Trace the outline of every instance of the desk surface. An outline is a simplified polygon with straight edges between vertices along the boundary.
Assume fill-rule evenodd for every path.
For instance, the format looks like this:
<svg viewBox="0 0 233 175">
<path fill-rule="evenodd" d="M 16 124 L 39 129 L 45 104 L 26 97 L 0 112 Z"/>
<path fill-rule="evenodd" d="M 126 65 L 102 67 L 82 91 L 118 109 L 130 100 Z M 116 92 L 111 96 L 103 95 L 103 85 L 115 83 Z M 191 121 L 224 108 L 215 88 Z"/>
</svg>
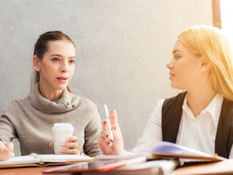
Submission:
<svg viewBox="0 0 233 175">
<path fill-rule="evenodd" d="M 176 170 L 171 174 L 176 175 L 183 175 L 188 174 L 186 175 L 193 174 L 233 174 L 233 159 L 231 159 L 227 160 L 218 162 L 214 162 L 201 165 L 197 165 L 186 167 L 182 167 Z M 50 166 L 46 167 L 34 167 L 16 168 L 0 169 L 0 175 L 43 175 L 42 171 L 49 168 L 58 167 L 56 166 Z"/>
<path fill-rule="evenodd" d="M 0 169 L 0 174 L 3 175 L 43 175 L 42 171 L 49 168 L 55 167 L 57 166 L 50 166 L 46 167 L 34 167 L 14 168 L 4 169 Z"/>
</svg>

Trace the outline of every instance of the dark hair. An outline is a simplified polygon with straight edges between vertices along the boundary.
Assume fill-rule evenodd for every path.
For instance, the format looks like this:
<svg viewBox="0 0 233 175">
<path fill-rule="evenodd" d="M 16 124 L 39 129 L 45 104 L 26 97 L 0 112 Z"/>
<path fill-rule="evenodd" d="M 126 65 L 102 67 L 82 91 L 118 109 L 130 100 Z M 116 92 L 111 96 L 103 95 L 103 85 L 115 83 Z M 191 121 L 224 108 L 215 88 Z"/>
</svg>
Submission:
<svg viewBox="0 0 233 175">
<path fill-rule="evenodd" d="M 64 40 L 70 41 L 74 46 L 75 48 L 75 43 L 65 34 L 60 31 L 48 31 L 48 32 L 41 34 L 36 43 L 34 47 L 34 56 L 35 54 L 38 58 L 42 59 L 44 55 L 44 54 L 48 49 L 48 43 L 49 41 Z"/>
<path fill-rule="evenodd" d="M 71 40 L 69 36 L 60 31 L 49 31 L 40 35 L 36 43 L 35 44 L 34 48 L 34 52 L 33 54 L 37 56 L 40 59 L 42 59 L 46 51 L 48 51 L 48 42 L 51 41 L 63 40 L 71 42 L 74 46 L 75 48 L 75 43 Z M 39 72 L 35 71 L 34 71 L 31 84 L 31 90 L 35 84 L 40 81 L 39 76 Z M 67 85 L 67 89 L 70 91 L 69 87 Z"/>
</svg>

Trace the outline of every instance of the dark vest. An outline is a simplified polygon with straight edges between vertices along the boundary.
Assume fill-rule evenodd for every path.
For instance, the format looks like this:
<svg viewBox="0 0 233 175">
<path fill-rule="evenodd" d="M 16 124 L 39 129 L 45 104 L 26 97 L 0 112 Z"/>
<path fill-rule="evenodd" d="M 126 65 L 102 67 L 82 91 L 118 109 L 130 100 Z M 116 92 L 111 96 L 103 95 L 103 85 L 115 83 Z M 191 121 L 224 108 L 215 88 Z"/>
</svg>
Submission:
<svg viewBox="0 0 233 175">
<path fill-rule="evenodd" d="M 182 114 L 182 107 L 186 93 L 186 92 L 182 93 L 181 93 L 174 97 L 166 99 L 163 104 L 162 109 L 162 135 L 163 141 L 170 141 L 168 142 L 176 143 L 177 136 L 179 128 L 181 118 Z M 222 107 L 218 124 L 216 136 L 215 141 L 215 153 L 216 153 L 220 156 L 227 158 L 229 158 L 230 151 L 233 143 L 233 101 L 228 100 L 224 98 L 222 105 Z"/>
</svg>

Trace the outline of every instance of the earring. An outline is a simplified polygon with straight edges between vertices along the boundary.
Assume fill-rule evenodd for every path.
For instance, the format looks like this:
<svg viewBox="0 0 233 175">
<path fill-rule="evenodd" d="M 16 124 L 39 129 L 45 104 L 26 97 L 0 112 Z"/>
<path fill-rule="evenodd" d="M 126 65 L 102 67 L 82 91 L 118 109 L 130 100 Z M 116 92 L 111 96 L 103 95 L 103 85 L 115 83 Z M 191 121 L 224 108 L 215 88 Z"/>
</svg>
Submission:
<svg viewBox="0 0 233 175">
<path fill-rule="evenodd" d="M 201 71 L 204 71 L 204 68 L 201 68 Z"/>
</svg>

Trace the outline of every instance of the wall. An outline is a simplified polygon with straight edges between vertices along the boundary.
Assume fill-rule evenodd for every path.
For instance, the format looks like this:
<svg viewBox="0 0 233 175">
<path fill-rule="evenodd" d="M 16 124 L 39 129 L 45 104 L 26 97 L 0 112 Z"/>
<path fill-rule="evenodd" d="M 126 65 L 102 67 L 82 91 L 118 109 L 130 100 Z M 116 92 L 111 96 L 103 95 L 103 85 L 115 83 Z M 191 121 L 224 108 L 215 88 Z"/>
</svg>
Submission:
<svg viewBox="0 0 233 175">
<path fill-rule="evenodd" d="M 92 100 L 98 106 L 101 117 L 105 117 L 103 106 L 106 103 L 109 107 L 117 110 L 126 148 L 131 149 L 136 143 L 138 138 L 142 132 L 150 113 L 159 99 L 172 96 L 179 91 L 170 88 L 168 76 L 168 71 L 165 66 L 172 56 L 171 52 L 177 35 L 183 29 L 191 25 L 197 25 L 201 24 L 212 25 L 212 19 L 211 0 L 115 0 L 52 0 L 48 1 L 44 0 L 0 0 L 0 26 L 1 30 L 0 35 L 1 40 L 0 45 L 0 100 L 0 111 L 2 112 L 13 99 L 23 98 L 28 94 L 30 86 L 30 81 L 32 70 L 32 59 L 34 43 L 40 34 L 49 30 L 61 30 L 70 36 L 75 42 L 77 46 L 77 58 L 76 71 L 71 84 L 71 89 L 80 96 L 84 96 Z"/>
</svg>

